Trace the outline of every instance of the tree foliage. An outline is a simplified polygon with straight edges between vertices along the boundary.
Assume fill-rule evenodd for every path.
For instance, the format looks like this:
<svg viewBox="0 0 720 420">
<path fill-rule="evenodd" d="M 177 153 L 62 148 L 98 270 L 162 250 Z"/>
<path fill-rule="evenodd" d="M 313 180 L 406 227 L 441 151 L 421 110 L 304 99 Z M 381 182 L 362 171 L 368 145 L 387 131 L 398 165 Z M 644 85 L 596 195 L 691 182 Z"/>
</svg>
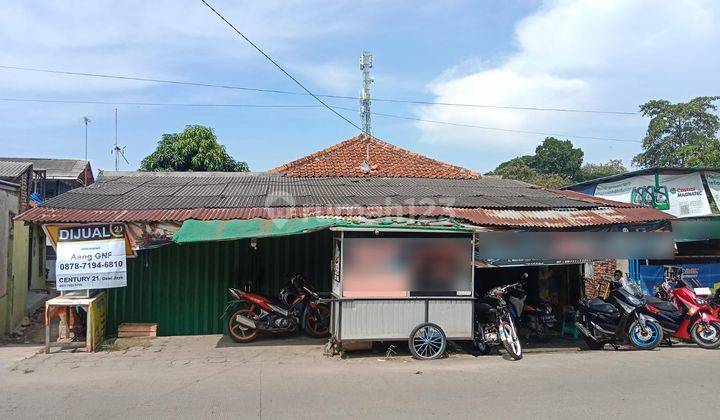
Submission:
<svg viewBox="0 0 720 420">
<path fill-rule="evenodd" d="M 720 162 L 720 142 L 717 137 L 720 129 L 720 118 L 712 112 L 717 107 L 712 103 L 720 98 L 720 97 L 697 97 L 686 103 L 678 103 L 674 104 L 666 100 L 652 100 L 640 106 L 642 115 L 651 117 L 646 134 L 643 140 L 643 152 L 634 157 L 633 163 L 641 167 L 672 166 L 684 167 L 691 166 L 718 166 Z"/>
<path fill-rule="evenodd" d="M 210 171 L 243 172 L 249 171 L 248 165 L 244 162 L 237 161 L 227 153 L 225 146 L 218 143 L 216 135 L 211 128 L 200 125 L 188 125 L 182 133 L 164 134 L 159 142 L 155 151 L 142 160 L 140 169 L 144 171 Z"/>
<path fill-rule="evenodd" d="M 569 140 L 559 140 L 553 137 L 548 137 L 536 148 L 534 157 L 532 157 L 532 167 L 539 172 L 545 174 L 558 174 L 570 179 L 575 179 L 580 171 L 584 155 L 583 151 L 579 148 L 573 148 L 573 143 Z"/>
<path fill-rule="evenodd" d="M 627 169 L 623 165 L 621 160 L 617 159 L 613 159 L 605 163 L 597 163 L 599 164 L 587 163 L 582 166 L 577 177 L 573 181 L 580 182 L 619 174 L 626 173 Z"/>
<path fill-rule="evenodd" d="M 549 188 L 555 188 L 569 184 L 573 182 L 580 170 L 584 153 L 580 148 L 574 148 L 569 140 L 562 141 L 552 137 L 548 137 L 536 149 L 534 155 L 521 156 L 502 163 L 493 171 L 488 174 L 498 175 L 508 179 L 514 179 Z"/>
</svg>

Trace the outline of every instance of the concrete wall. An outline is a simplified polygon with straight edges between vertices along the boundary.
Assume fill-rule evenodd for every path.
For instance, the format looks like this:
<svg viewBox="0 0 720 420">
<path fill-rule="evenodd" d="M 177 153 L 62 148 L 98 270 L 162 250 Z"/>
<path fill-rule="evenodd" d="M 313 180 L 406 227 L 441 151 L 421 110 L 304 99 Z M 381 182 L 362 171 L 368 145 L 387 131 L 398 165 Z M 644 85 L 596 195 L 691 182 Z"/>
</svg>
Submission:
<svg viewBox="0 0 720 420">
<path fill-rule="evenodd" d="M 15 283 L 13 274 L 15 258 L 15 241 L 10 238 L 12 232 L 13 237 L 17 237 L 19 232 L 13 232 L 14 227 L 18 225 L 11 219 L 18 214 L 20 209 L 20 190 L 17 188 L 0 184 L 0 335 L 8 332 L 11 328 L 15 326 L 16 310 L 14 306 L 16 300 L 14 295 Z M 24 310 L 24 303 L 22 301 L 20 321 Z"/>
<path fill-rule="evenodd" d="M 41 227 L 37 225 L 33 225 L 29 228 L 32 235 L 32 263 L 30 277 L 30 289 L 35 290 L 42 290 L 46 289 L 46 283 L 47 277 L 46 268 L 47 264 L 46 257 L 46 240 Z"/>
</svg>

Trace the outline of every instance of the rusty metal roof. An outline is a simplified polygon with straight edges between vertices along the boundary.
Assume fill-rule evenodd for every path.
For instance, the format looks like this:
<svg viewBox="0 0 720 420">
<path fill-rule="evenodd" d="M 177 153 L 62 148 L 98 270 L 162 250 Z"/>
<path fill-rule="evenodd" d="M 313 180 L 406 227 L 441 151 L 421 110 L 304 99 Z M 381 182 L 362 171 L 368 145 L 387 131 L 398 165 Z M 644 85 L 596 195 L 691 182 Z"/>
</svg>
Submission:
<svg viewBox="0 0 720 420">
<path fill-rule="evenodd" d="M 522 182 L 492 178 L 470 179 L 366 178 L 291 178 L 270 174 L 189 173 L 103 173 L 95 184 L 65 193 L 21 215 L 20 220 L 44 223 L 79 222 L 144 221 L 222 220 L 260 218 L 287 218 L 311 216 L 363 216 L 368 217 L 401 216 L 454 217 L 476 225 L 490 226 L 558 228 L 645 222 L 672 219 L 670 215 L 653 209 L 596 198 L 573 192 L 542 189 Z"/>
<path fill-rule="evenodd" d="M 215 208 L 151 210 L 98 210 L 35 208 L 21 214 L 20 220 L 42 223 L 63 223 L 152 221 L 183 221 L 188 219 L 209 220 L 222 220 L 264 218 L 268 219 L 319 216 L 354 216 L 375 217 L 398 216 L 425 217 L 452 217 L 480 226 L 555 228 L 564 228 L 641 223 L 672 219 L 668 214 L 647 207 L 631 207 L 555 210 L 514 210 L 471 208 L 459 208 L 428 206 L 373 206 L 369 207 L 291 207 Z"/>
</svg>

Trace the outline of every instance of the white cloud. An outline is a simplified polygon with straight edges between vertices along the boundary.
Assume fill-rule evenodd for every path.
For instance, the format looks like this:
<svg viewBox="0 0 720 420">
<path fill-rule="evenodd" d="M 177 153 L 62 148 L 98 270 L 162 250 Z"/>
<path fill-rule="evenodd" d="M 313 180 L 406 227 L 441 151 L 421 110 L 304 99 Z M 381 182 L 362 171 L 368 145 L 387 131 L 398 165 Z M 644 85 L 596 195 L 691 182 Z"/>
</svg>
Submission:
<svg viewBox="0 0 720 420">
<path fill-rule="evenodd" d="M 546 2 L 536 13 L 520 21 L 515 28 L 516 52 L 497 66 L 479 64 L 469 71 L 466 63 L 461 64 L 462 72 L 450 68 L 429 87 L 439 102 L 475 103 L 508 106 L 534 106 L 560 108 L 603 109 L 636 111 L 638 105 L 652 98 L 686 100 L 695 96 L 717 94 L 720 88 L 717 70 L 720 65 L 720 3 L 710 0 L 688 0 L 665 2 L 648 0 L 580 1 L 561 0 Z M 597 115 L 428 106 L 418 109 L 419 116 L 428 119 L 513 129 L 604 137 L 621 137 L 640 140 L 646 126 L 645 119 L 634 117 L 612 117 Z M 509 156 L 528 151 L 541 140 L 542 136 L 496 132 L 418 122 L 425 141 L 437 143 L 447 142 L 487 150 L 503 150 Z M 578 140 L 578 144 L 596 149 L 595 160 L 605 159 L 621 153 L 627 162 L 638 147 L 631 144 L 624 148 L 624 152 Z"/>
<path fill-rule="evenodd" d="M 123 74 L 145 77 L 183 79 L 189 68 L 217 65 L 227 68 L 245 69 L 250 66 L 267 69 L 268 64 L 237 35 L 199 1 L 142 0 L 120 1 L 45 1 L 40 8 L 19 0 L 4 3 L 0 21 L 0 64 L 100 73 Z M 339 12 L 344 5 L 334 3 L 323 7 L 303 1 L 239 1 L 214 1 L 217 9 L 250 37 L 269 51 L 283 56 L 287 61 L 298 60 L 301 53 L 294 46 L 307 40 L 331 34 L 353 31 L 355 27 L 339 16 L 348 16 Z M 0 70 L 0 88 L 7 92 L 82 92 L 86 94 L 108 92 L 132 91 L 147 88 L 149 84 L 114 80 L 53 76 L 9 70 Z"/>
</svg>

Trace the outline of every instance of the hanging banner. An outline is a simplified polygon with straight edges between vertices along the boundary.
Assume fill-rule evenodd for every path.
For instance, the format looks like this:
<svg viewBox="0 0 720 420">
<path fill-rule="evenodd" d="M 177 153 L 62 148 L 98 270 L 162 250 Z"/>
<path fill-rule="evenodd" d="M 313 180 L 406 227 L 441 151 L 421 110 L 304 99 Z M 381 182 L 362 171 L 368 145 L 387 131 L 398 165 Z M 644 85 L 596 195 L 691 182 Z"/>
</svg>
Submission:
<svg viewBox="0 0 720 420">
<path fill-rule="evenodd" d="M 705 172 L 705 178 L 711 194 L 716 203 L 720 203 L 720 172 Z"/>
<path fill-rule="evenodd" d="M 656 178 L 652 175 L 645 175 L 633 177 L 613 182 L 598 184 L 594 195 L 603 198 L 634 204 L 650 206 L 659 210 L 665 211 L 677 217 L 689 217 L 710 215 L 711 211 L 709 202 L 703 186 L 702 180 L 699 172 L 689 174 L 671 175 L 660 175 Z"/>
<path fill-rule="evenodd" d="M 64 227 L 60 228 L 58 233 L 56 269 L 56 288 L 61 291 L 123 287 L 127 285 L 126 258 L 126 245 L 124 225 L 84 225 L 86 226 Z"/>
</svg>

